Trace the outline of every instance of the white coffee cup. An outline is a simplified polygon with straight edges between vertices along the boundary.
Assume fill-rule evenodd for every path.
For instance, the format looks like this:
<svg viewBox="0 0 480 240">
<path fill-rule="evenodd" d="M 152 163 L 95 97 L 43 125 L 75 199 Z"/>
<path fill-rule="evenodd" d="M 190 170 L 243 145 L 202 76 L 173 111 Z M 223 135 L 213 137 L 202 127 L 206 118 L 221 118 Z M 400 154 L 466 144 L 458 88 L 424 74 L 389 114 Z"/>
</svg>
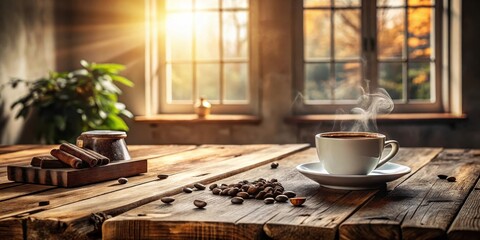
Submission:
<svg viewBox="0 0 480 240">
<path fill-rule="evenodd" d="M 346 175 L 367 175 L 375 169 L 381 166 L 393 158 L 399 150 L 399 143 L 394 140 L 390 140 L 386 141 L 386 136 L 382 134 L 369 132 L 326 132 L 315 135 L 316 148 L 319 159 L 323 164 L 324 168 L 329 174 Z M 388 145 L 392 147 L 391 151 L 382 159 L 383 148 Z"/>
</svg>

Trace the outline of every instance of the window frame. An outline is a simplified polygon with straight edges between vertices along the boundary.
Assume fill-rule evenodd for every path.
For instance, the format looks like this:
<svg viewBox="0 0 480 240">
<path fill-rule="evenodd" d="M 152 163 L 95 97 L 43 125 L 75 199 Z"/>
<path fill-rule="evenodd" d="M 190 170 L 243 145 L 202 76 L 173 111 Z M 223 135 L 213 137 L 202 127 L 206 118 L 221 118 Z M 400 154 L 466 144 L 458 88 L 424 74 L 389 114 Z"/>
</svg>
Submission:
<svg viewBox="0 0 480 240">
<path fill-rule="evenodd" d="M 445 17 L 448 17 L 444 10 L 444 1 L 440 0 L 435 0 L 434 15 L 435 22 L 433 27 L 435 38 L 430 45 L 434 48 L 435 66 L 435 71 L 432 72 L 431 87 L 435 87 L 434 94 L 434 101 L 429 103 L 412 101 L 407 103 L 395 100 L 395 105 L 394 112 L 399 113 L 432 113 L 444 112 L 449 109 L 448 95 L 443 91 L 447 87 L 444 75 L 446 66 L 443 64 L 445 56 L 444 51 L 448 53 L 448 39 L 445 39 L 448 26 L 445 26 Z M 321 104 L 309 104 L 305 103 L 302 97 L 304 93 L 305 70 L 303 21 L 304 11 L 303 1 L 293 1 L 293 16 L 294 60 L 293 87 L 294 91 L 293 102 L 294 107 L 293 112 L 295 115 L 314 114 L 349 113 L 350 109 L 356 107 L 356 100 L 337 100 L 334 102 L 326 100 Z M 377 1 L 367 0 L 362 0 L 361 3 L 361 58 L 366 59 L 369 66 L 360 70 L 366 79 L 370 79 L 369 84 L 370 89 L 378 89 L 378 78 L 377 39 Z M 362 87 L 365 88 L 365 81 L 362 81 Z M 405 39 L 405 47 L 409 39 Z M 409 30 L 405 27 L 404 34 Z M 409 51 L 404 47 L 403 51 Z M 408 10 L 406 5 L 403 9 Z M 407 74 L 405 69 L 403 75 Z"/>
<path fill-rule="evenodd" d="M 195 100 L 198 90 L 194 85 L 192 92 L 192 102 L 188 103 L 169 103 L 167 98 L 168 96 L 167 76 L 166 45 L 166 11 L 165 4 L 166 0 L 146 0 L 146 96 L 146 111 L 147 115 L 163 114 L 187 114 L 194 113 L 194 106 L 200 96 Z M 224 103 L 220 104 L 214 101 L 211 102 L 213 114 L 248 114 L 257 115 L 259 110 L 259 53 L 258 34 L 256 30 L 258 27 L 258 3 L 254 0 L 248 0 L 249 4 L 247 11 L 248 15 L 248 54 L 247 58 L 248 70 L 248 88 L 247 95 L 248 99 L 245 103 Z M 223 65 L 227 62 L 220 59 L 213 62 Z M 222 89 L 225 81 L 221 81 L 220 86 Z M 192 58 L 191 62 L 200 62 Z M 223 45 L 221 40 L 219 45 Z M 223 74 L 222 70 L 219 74 Z"/>
</svg>

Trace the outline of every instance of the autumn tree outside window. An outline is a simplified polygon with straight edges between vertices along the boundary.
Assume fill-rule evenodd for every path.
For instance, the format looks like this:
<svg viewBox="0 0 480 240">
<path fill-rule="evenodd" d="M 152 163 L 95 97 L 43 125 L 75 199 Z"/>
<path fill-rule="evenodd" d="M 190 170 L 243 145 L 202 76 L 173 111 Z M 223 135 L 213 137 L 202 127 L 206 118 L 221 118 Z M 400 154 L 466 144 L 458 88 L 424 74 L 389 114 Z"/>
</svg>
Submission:
<svg viewBox="0 0 480 240">
<path fill-rule="evenodd" d="M 356 104 L 356 99 L 365 91 L 372 91 L 378 87 L 386 89 L 394 101 L 397 112 L 439 112 L 443 111 L 442 100 L 441 68 L 442 58 L 442 1 L 430 0 L 304 0 L 295 3 L 295 33 L 296 47 L 295 52 L 296 88 L 297 98 L 295 110 L 299 113 L 333 113 L 338 109 L 344 107 L 348 109 Z"/>
</svg>

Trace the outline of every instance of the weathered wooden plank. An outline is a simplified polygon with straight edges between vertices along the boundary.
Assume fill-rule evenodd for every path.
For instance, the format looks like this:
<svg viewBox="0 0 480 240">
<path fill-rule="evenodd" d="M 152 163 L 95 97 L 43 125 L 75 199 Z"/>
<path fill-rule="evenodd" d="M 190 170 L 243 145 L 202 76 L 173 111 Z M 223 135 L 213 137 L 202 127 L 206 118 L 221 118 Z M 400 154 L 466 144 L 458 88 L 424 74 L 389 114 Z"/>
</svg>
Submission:
<svg viewBox="0 0 480 240">
<path fill-rule="evenodd" d="M 344 219 L 371 197 L 377 191 L 342 191 L 319 187 L 318 184 L 306 178 L 294 169 L 300 163 L 316 161 L 315 149 L 313 148 L 290 156 L 280 161 L 280 167 L 273 171 L 268 164 L 219 181 L 219 183 L 232 183 L 245 179 L 250 180 L 260 178 L 276 178 L 284 185 L 287 190 L 294 190 L 300 196 L 306 196 L 308 200 L 304 207 L 295 208 L 288 204 L 265 205 L 261 200 L 247 200 L 240 206 L 231 204 L 228 197 L 216 196 L 208 192 L 197 192 L 193 194 L 181 194 L 174 196 L 177 200 L 171 205 L 166 205 L 158 201 L 140 207 L 106 221 L 103 228 L 105 239 L 129 238 L 134 239 L 183 239 L 187 238 L 214 239 L 250 239 L 270 237 L 274 239 L 334 239 L 336 234 L 336 226 Z M 413 172 L 425 164 L 438 153 L 441 149 L 416 149 L 408 150 L 402 149 L 394 161 L 412 166 Z M 197 197 L 208 201 L 207 209 L 203 211 L 195 210 L 192 203 Z"/>
<path fill-rule="evenodd" d="M 29 149 L 41 147 L 43 145 L 35 145 L 31 144 L 33 145 L 6 145 L 0 146 L 0 158 L 4 154 L 12 152 L 16 152 Z"/>
<path fill-rule="evenodd" d="M 44 186 L 46 185 L 39 186 L 31 184 L 22 184 L 14 187 L 7 188 L 3 189 L 0 190 L 1 194 L 0 195 L 0 202 L 3 201 L 30 194 L 47 190 L 54 188 L 56 187 L 52 186 Z"/>
<path fill-rule="evenodd" d="M 215 146 L 201 147 L 192 151 L 186 151 L 175 154 L 149 159 L 149 172 L 129 179 L 129 183 L 125 185 L 120 185 L 115 181 L 111 181 L 85 186 L 81 188 L 67 189 L 60 188 L 51 190 L 42 194 L 38 194 L 30 196 L 26 196 L 2 202 L 4 208 L 0 208 L 0 219 L 25 213 L 38 211 L 38 202 L 46 200 L 46 195 L 49 199 L 51 204 L 47 207 L 42 207 L 40 210 L 51 208 L 88 198 L 107 193 L 149 182 L 158 182 L 156 175 L 160 173 L 165 174 L 174 174 L 194 168 L 206 162 L 212 161 L 212 159 L 223 160 L 251 152 L 257 151 L 266 148 L 271 145 L 250 145 L 242 147 L 232 146 Z"/>
<path fill-rule="evenodd" d="M 356 239 L 360 238 L 377 239 L 423 239 L 446 238 L 446 231 L 469 191 L 478 178 L 480 167 L 479 161 L 471 158 L 458 158 L 450 159 L 448 154 L 442 154 L 436 159 L 432 161 L 385 196 L 379 195 L 362 208 L 342 224 L 340 228 L 340 239 Z M 437 178 L 438 174 L 454 175 L 457 179 L 455 183 Z"/>
<path fill-rule="evenodd" d="M 5 188 L 9 188 L 11 187 L 23 185 L 22 183 L 9 182 L 7 183 L 0 183 L 0 190 Z"/>
<path fill-rule="evenodd" d="M 0 238 L 2 239 L 15 240 L 24 240 L 23 227 L 23 221 L 22 219 L 12 218 L 6 218 L 8 219 L 3 219 L 0 223 L 0 234 L 1 232 Z"/>
<path fill-rule="evenodd" d="M 157 200 L 163 196 L 179 193 L 184 186 L 198 181 L 206 183 L 227 177 L 284 157 L 309 146 L 305 144 L 293 144 L 291 145 L 275 145 L 268 148 L 233 158 L 229 158 L 221 161 L 215 161 L 215 158 L 209 160 L 207 164 L 197 164 L 195 168 L 179 173 L 159 182 L 155 181 L 150 182 L 80 201 L 76 201 L 69 204 L 31 215 L 27 221 L 28 237 L 29 239 L 41 234 L 50 234 L 60 238 L 85 238 L 95 230 L 93 225 L 88 219 L 91 214 L 97 212 L 102 212 L 113 215 L 119 214 L 144 204 Z M 61 229 L 59 225 L 67 227 Z"/>
<path fill-rule="evenodd" d="M 480 234 L 480 180 L 477 180 L 476 184 L 463 205 L 460 211 L 453 222 L 448 231 L 448 238 L 457 240 L 466 239 L 474 239 L 479 238 Z"/>
</svg>

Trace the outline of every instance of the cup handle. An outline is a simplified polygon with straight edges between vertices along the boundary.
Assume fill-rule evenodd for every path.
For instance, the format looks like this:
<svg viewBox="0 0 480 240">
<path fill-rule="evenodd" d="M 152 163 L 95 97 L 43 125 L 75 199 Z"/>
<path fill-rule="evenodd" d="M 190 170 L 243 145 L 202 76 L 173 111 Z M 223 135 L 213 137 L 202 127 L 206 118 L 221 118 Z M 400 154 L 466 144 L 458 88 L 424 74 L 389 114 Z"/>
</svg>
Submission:
<svg viewBox="0 0 480 240">
<path fill-rule="evenodd" d="M 395 156 L 399 149 L 399 143 L 395 140 L 389 140 L 385 142 L 385 146 L 390 145 L 391 145 L 392 148 L 389 154 L 379 161 L 379 162 L 375 168 L 381 167 L 383 165 L 393 158 Z"/>
</svg>

